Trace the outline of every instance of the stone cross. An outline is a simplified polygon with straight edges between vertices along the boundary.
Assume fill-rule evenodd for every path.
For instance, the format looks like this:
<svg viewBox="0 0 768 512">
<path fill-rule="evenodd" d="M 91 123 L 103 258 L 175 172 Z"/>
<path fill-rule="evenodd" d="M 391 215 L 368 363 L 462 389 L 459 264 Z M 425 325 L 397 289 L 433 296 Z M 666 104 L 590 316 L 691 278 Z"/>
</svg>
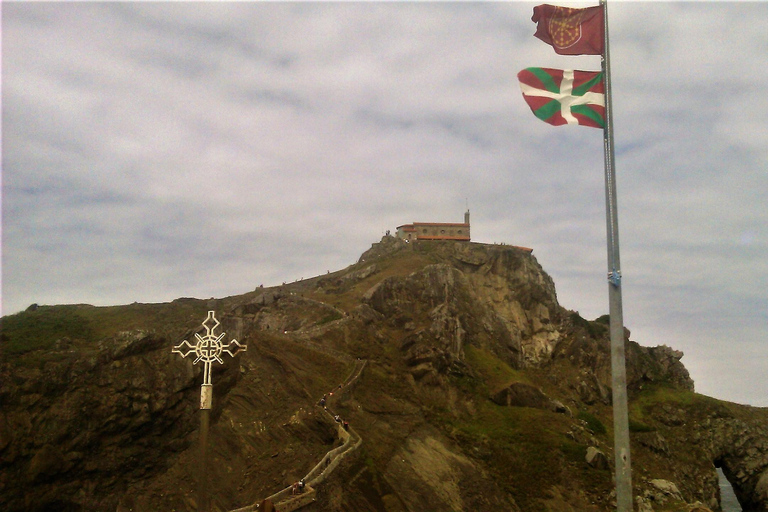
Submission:
<svg viewBox="0 0 768 512">
<path fill-rule="evenodd" d="M 178 345 L 173 347 L 172 353 L 178 353 L 184 358 L 192 354 L 197 355 L 193 363 L 204 362 L 204 376 L 201 393 L 200 409 L 211 409 L 212 401 L 211 363 L 216 362 L 224 364 L 220 356 L 225 353 L 233 357 L 240 352 L 247 350 L 247 346 L 241 344 L 236 340 L 226 343 L 221 342 L 225 333 L 215 336 L 215 330 L 221 324 L 215 317 L 215 311 L 208 311 L 208 317 L 201 325 L 207 330 L 205 336 L 195 333 L 197 341 L 194 345 L 185 340 Z"/>
</svg>

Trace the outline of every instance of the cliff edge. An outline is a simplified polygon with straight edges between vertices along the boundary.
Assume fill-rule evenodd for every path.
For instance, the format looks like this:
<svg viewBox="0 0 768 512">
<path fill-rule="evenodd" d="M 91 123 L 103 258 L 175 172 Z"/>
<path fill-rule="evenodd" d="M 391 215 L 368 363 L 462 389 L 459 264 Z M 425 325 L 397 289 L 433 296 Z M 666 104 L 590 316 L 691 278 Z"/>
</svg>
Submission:
<svg viewBox="0 0 768 512">
<path fill-rule="evenodd" d="M 230 511 L 271 495 L 305 475 L 338 443 L 335 424 L 317 412 L 317 399 L 344 380 L 360 359 L 369 361 L 365 372 L 338 411 L 364 442 L 316 491 L 316 500 L 303 511 L 489 510 L 532 511 L 605 511 L 613 509 L 610 350 L 606 317 L 589 321 L 559 305 L 554 284 L 529 250 L 507 246 L 449 242 L 408 242 L 385 236 L 348 268 L 314 278 L 215 300 L 180 299 L 167 304 L 137 304 L 104 308 L 88 306 L 42 306 L 2 319 L 2 380 L 0 388 L 0 507 L 4 510 L 196 510 L 195 483 L 203 471 L 197 460 L 197 406 L 201 368 L 171 353 L 171 347 L 199 332 L 207 310 L 216 310 L 224 333 L 248 345 L 248 351 L 214 367 L 214 411 L 211 431 L 212 463 L 205 470 L 216 508 Z M 696 393 L 679 351 L 664 345 L 649 348 L 631 340 L 627 329 L 626 342 L 634 494 L 640 511 L 719 510 L 719 490 L 715 467 L 722 467 L 745 511 L 768 511 L 768 410 L 716 400 Z"/>
</svg>

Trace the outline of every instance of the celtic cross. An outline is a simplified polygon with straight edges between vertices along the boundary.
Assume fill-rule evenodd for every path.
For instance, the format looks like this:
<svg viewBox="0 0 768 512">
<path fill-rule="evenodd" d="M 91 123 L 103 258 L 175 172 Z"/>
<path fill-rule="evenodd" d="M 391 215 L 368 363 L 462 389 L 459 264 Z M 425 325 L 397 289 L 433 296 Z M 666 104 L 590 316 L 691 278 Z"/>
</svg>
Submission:
<svg viewBox="0 0 768 512">
<path fill-rule="evenodd" d="M 215 330 L 221 324 L 215 317 L 215 311 L 208 311 L 208 317 L 202 324 L 206 331 L 205 337 L 195 332 L 197 343 L 193 345 L 186 340 L 173 348 L 171 353 L 178 353 L 184 358 L 192 354 L 197 356 L 192 364 L 196 364 L 201 361 L 204 363 L 204 377 L 201 389 L 200 409 L 211 409 L 212 399 L 211 364 L 215 361 L 221 364 L 224 362 L 220 356 L 225 353 L 233 357 L 240 352 L 247 350 L 247 346 L 240 344 L 236 339 L 226 344 L 221 342 L 225 333 L 215 336 Z"/>
</svg>

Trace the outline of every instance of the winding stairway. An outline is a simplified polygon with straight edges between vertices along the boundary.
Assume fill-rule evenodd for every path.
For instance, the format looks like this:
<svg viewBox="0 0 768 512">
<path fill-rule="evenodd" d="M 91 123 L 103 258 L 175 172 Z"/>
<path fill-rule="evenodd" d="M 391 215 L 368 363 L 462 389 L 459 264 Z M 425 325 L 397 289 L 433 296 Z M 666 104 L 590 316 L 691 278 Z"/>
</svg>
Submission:
<svg viewBox="0 0 768 512">
<path fill-rule="evenodd" d="M 306 484 L 303 492 L 296 494 L 292 486 L 287 487 L 276 493 L 264 499 L 242 508 L 237 509 L 229 512 L 259 512 L 260 503 L 271 502 L 276 512 L 291 512 L 299 509 L 315 501 L 316 493 L 316 487 L 324 482 L 334 471 L 345 457 L 357 450 L 362 443 L 362 438 L 350 426 L 346 429 L 337 421 L 337 436 L 343 441 L 341 445 L 327 452 L 323 457 L 307 474 L 303 479 Z M 331 420 L 335 422 L 335 415 L 332 409 L 332 405 L 338 405 L 350 397 L 352 391 L 367 364 L 366 360 L 357 359 L 351 373 L 339 389 L 335 389 L 333 393 L 329 393 L 325 406 L 319 406 L 319 399 L 316 404 Z"/>
</svg>

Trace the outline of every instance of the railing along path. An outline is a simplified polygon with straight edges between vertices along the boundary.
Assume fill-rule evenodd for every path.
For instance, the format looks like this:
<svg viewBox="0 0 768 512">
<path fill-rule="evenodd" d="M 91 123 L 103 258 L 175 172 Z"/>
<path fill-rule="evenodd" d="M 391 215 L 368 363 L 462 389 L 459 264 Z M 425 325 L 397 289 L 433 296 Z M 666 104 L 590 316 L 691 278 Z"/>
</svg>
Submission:
<svg viewBox="0 0 768 512">
<path fill-rule="evenodd" d="M 350 375 L 342 385 L 326 395 L 326 405 L 317 405 L 329 418 L 337 423 L 337 435 L 343 441 L 341 445 L 327 452 L 319 462 L 304 476 L 305 487 L 303 491 L 297 494 L 294 486 L 289 486 L 263 500 L 258 501 L 248 506 L 234 510 L 229 512 L 259 512 L 259 504 L 268 501 L 273 504 L 275 512 L 291 512 L 314 502 L 316 494 L 315 487 L 325 481 L 339 465 L 343 459 L 362 445 L 362 438 L 350 427 L 344 428 L 344 425 L 335 419 L 335 415 L 331 409 L 331 402 L 337 405 L 348 398 L 352 388 L 357 382 L 363 370 L 367 364 L 366 360 L 357 359 Z"/>
</svg>

